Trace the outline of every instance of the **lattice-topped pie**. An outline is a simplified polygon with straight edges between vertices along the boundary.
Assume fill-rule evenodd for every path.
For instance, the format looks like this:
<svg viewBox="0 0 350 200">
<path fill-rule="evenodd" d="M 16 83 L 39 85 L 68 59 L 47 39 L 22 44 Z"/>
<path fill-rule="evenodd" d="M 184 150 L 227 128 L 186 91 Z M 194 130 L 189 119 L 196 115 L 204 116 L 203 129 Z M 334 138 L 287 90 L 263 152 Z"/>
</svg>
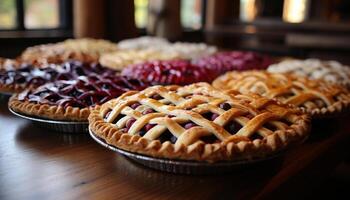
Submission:
<svg viewBox="0 0 350 200">
<path fill-rule="evenodd" d="M 144 82 L 112 74 L 105 74 L 99 75 L 95 74 L 91 74 L 88 76 L 80 76 L 73 80 L 60 80 L 40 86 L 38 88 L 26 90 L 21 93 L 12 96 L 9 102 L 9 107 L 15 111 L 29 116 L 33 116 L 41 118 L 68 121 L 86 121 L 92 107 L 98 105 L 102 104 L 111 99 L 131 90 L 141 90 L 147 87 L 149 85 Z"/>
<path fill-rule="evenodd" d="M 93 133 L 110 144 L 125 150 L 155 157 L 190 160 L 207 161 L 215 161 L 248 159 L 265 156 L 283 149 L 291 143 L 300 142 L 308 135 L 309 117 L 293 106 L 282 104 L 254 94 L 244 95 L 237 93 L 228 94 L 215 89 L 207 83 L 197 83 L 185 87 L 175 86 L 156 86 L 150 87 L 140 92 L 129 92 L 94 109 L 89 117 L 90 128 Z"/>
<path fill-rule="evenodd" d="M 345 86 L 350 87 L 350 66 L 346 66 L 336 61 L 324 61 L 317 59 L 305 59 L 307 60 L 289 59 L 291 60 L 286 60 L 276 64 L 270 65 L 267 70 L 273 73 L 290 73 L 310 78 L 311 79 L 321 79 L 333 83 L 340 84 Z"/>
<path fill-rule="evenodd" d="M 100 65 L 93 63 L 84 63 L 76 61 L 68 61 L 61 64 L 52 64 L 44 66 L 39 67 L 32 64 L 28 64 L 19 62 L 13 65 L 8 62 L 6 66 L 4 65 L 3 70 L 0 70 L 0 92 L 9 93 L 13 93 L 20 92 L 27 88 L 32 87 L 37 87 L 44 84 L 48 82 L 52 82 L 56 80 L 66 80 L 75 79 L 81 76 L 87 76 L 91 74 L 114 74 L 117 72 L 110 69 L 104 68 Z"/>
<path fill-rule="evenodd" d="M 219 89 L 226 90 L 231 90 L 231 89 L 239 91 L 244 94 L 251 93 L 256 93 L 271 98 L 277 99 L 284 103 L 293 104 L 299 107 L 300 109 L 309 113 L 314 117 L 323 117 L 332 116 L 348 109 L 350 104 L 350 95 L 347 89 L 339 85 L 331 84 L 321 80 L 313 80 L 289 74 L 271 73 L 260 71 L 248 71 L 244 72 L 230 72 L 218 78 L 213 82 L 213 86 Z"/>
</svg>

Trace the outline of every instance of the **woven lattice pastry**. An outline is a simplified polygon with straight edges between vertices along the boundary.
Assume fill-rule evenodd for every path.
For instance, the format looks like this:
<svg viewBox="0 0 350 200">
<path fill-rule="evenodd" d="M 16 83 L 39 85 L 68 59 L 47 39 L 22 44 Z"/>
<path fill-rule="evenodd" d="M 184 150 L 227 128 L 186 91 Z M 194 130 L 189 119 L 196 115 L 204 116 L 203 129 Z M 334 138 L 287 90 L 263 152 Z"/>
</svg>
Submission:
<svg viewBox="0 0 350 200">
<path fill-rule="evenodd" d="M 274 98 L 288 104 L 293 104 L 297 106 L 301 109 L 309 113 L 314 117 L 323 117 L 330 116 L 330 114 L 337 114 L 347 109 L 350 104 L 350 95 L 346 88 L 339 85 L 330 84 L 321 80 L 313 80 L 289 74 L 271 73 L 260 71 L 247 71 L 245 72 L 230 72 L 218 78 L 213 82 L 213 86 L 219 89 L 226 90 L 237 90 L 244 94 L 251 93 L 251 92 L 260 94 L 269 98 Z"/>
<path fill-rule="evenodd" d="M 310 59 L 302 60 L 292 59 L 290 60 L 286 60 L 276 64 L 271 65 L 268 67 L 268 71 L 274 73 L 292 73 L 298 76 L 302 76 L 307 77 L 311 79 L 321 79 L 333 83 L 344 85 L 350 88 L 350 66 L 346 66 L 336 61 L 324 61 L 317 59 Z"/>
<path fill-rule="evenodd" d="M 149 61 L 160 60 L 171 60 L 179 58 L 179 55 L 175 53 L 166 53 L 161 51 L 153 50 L 126 50 L 124 51 L 117 51 L 115 52 L 102 55 L 99 60 L 102 65 L 113 69 L 120 70 L 131 64 L 136 64 Z"/>
<path fill-rule="evenodd" d="M 60 63 L 66 61 L 70 59 L 77 60 L 85 62 L 97 62 L 101 54 L 116 51 L 117 49 L 117 45 L 108 41 L 104 40 L 100 40 L 92 39 L 84 38 L 86 39 L 71 39 L 58 43 L 41 45 L 30 47 L 25 50 L 20 57 L 23 61 L 42 64 L 43 63 Z"/>
<path fill-rule="evenodd" d="M 30 87 L 37 87 L 46 83 L 51 82 L 58 80 L 65 80 L 76 79 L 80 76 L 88 76 L 91 74 L 112 74 L 110 75 L 116 74 L 116 71 L 102 67 L 103 66 L 93 63 L 84 63 L 76 61 L 68 61 L 61 64 L 52 64 L 39 67 L 31 64 L 21 63 L 16 63 L 12 65 L 13 62 L 8 63 L 4 70 L 0 70 L 0 92 L 9 93 L 13 93 L 20 92 Z"/>
<path fill-rule="evenodd" d="M 300 141 L 307 136 L 309 118 L 294 107 L 280 104 L 275 101 L 256 95 L 227 94 L 215 89 L 207 83 L 197 83 L 185 87 L 175 86 L 156 86 L 150 87 L 140 92 L 129 92 L 96 108 L 89 117 L 90 127 L 94 134 L 103 139 L 108 143 L 122 149 L 151 156 L 176 159 L 211 161 L 245 159 L 250 158 L 262 157 L 285 148 L 289 144 Z"/>
<path fill-rule="evenodd" d="M 50 83 L 48 83 L 37 88 L 26 90 L 21 93 L 12 96 L 9 102 L 9 107 L 15 111 L 26 115 L 49 119 L 68 121 L 86 121 L 92 107 L 98 105 L 102 104 L 111 99 L 119 96 L 131 90 L 141 90 L 147 87 L 149 85 L 144 82 L 115 75 L 110 73 L 101 75 L 91 74 L 88 76 L 80 76 L 73 80 L 61 80 Z"/>
</svg>

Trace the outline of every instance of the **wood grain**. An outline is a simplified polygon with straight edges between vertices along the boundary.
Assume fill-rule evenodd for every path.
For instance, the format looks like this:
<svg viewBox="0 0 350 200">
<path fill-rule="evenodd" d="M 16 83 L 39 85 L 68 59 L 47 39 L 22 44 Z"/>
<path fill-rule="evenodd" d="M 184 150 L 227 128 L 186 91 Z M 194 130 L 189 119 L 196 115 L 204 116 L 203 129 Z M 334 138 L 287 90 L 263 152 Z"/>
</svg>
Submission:
<svg viewBox="0 0 350 200">
<path fill-rule="evenodd" d="M 0 199 L 139 199 L 236 199 L 282 197 L 290 199 L 308 192 L 312 186 L 316 186 L 316 182 L 322 180 L 331 170 L 348 153 L 350 141 L 349 133 L 350 128 L 348 116 L 337 120 L 327 120 L 320 122 L 316 122 L 312 137 L 304 144 L 287 152 L 283 157 L 267 162 L 258 164 L 235 170 L 231 174 L 199 176 L 188 176 L 165 173 L 146 168 L 108 150 L 93 141 L 88 135 L 80 134 L 63 134 L 36 127 L 30 122 L 11 115 L 7 110 L 6 99 L 2 98 L 0 102 Z"/>
</svg>

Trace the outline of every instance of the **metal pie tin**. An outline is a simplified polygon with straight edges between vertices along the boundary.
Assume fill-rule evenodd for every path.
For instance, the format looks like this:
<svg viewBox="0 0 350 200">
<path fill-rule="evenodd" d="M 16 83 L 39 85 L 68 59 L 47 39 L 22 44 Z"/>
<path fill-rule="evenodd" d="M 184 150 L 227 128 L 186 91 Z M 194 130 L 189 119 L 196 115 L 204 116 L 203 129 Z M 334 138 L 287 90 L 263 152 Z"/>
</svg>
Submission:
<svg viewBox="0 0 350 200">
<path fill-rule="evenodd" d="M 62 121 L 46 119 L 29 116 L 16 112 L 10 108 L 9 107 L 9 111 L 15 115 L 22 118 L 29 120 L 33 122 L 37 125 L 41 127 L 45 128 L 59 132 L 66 133 L 87 133 L 88 131 L 88 122 L 82 122 L 66 121 Z"/>
<path fill-rule="evenodd" d="M 231 172 L 235 170 L 241 169 L 244 167 L 258 163 L 266 162 L 277 158 L 282 154 L 278 153 L 267 157 L 248 160 L 239 160 L 223 162 L 215 162 L 213 163 L 196 161 L 176 160 L 171 159 L 157 158 L 132 152 L 127 151 L 116 147 L 107 143 L 101 138 L 96 135 L 89 128 L 89 133 L 92 138 L 98 143 L 103 146 L 111 150 L 121 154 L 134 161 L 147 167 L 158 170 L 171 173 L 180 174 L 190 174 L 194 175 L 209 174 L 219 174 Z"/>
</svg>

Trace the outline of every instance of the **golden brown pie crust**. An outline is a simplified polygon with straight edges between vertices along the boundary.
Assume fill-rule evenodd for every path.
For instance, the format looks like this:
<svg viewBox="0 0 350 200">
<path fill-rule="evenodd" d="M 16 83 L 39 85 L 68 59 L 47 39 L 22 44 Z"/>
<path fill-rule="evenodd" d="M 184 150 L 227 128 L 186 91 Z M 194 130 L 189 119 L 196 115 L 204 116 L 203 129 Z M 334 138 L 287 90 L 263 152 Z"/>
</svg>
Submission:
<svg viewBox="0 0 350 200">
<path fill-rule="evenodd" d="M 281 101 L 284 103 L 296 105 L 301 110 L 310 114 L 314 118 L 318 118 L 333 117 L 344 113 L 350 107 L 350 93 L 345 87 L 327 82 L 322 80 L 311 80 L 304 77 L 299 77 L 291 74 L 275 73 L 271 73 L 263 71 L 254 71 L 236 72 L 229 72 L 221 76 L 214 80 L 212 85 L 216 88 L 229 92 L 231 90 L 237 90 L 244 94 L 251 93 L 257 93 L 264 96 Z"/>
<path fill-rule="evenodd" d="M 89 128 L 95 135 L 104 140 L 109 144 L 121 149 L 154 157 L 174 159 L 204 161 L 210 162 L 260 158 L 267 156 L 282 150 L 292 144 L 298 143 L 308 136 L 310 118 L 293 106 L 287 105 L 256 95 L 226 94 L 205 83 L 197 83 L 185 87 L 173 86 L 156 86 L 150 87 L 140 92 L 128 92 L 119 97 L 93 109 L 89 117 Z M 117 124 L 106 122 L 116 117 L 114 114 L 121 112 L 128 117 L 132 116 L 137 119 L 127 132 L 117 126 L 122 124 L 123 119 L 119 119 Z M 169 141 L 160 142 L 160 140 L 151 138 L 165 126 L 173 135 L 178 133 L 177 140 L 174 144 Z M 236 120 L 245 125 L 235 134 L 231 135 L 222 127 L 231 120 Z M 200 110 L 210 108 L 221 114 L 213 121 L 207 120 L 200 114 Z M 154 131 L 150 130 L 142 137 L 136 132 L 142 123 L 156 123 Z M 204 134 L 214 135 L 220 141 L 212 143 L 207 143 L 199 139 Z M 197 126 L 184 130 L 179 124 L 181 120 L 186 121 L 196 122 Z M 146 106 L 153 108 L 157 112 L 149 114 L 141 114 L 138 109 Z M 229 110 L 223 110 L 218 107 L 219 102 L 228 102 L 233 105 Z M 163 100 L 155 100 L 146 95 L 155 94 L 163 96 Z M 271 123 L 280 127 L 272 131 L 264 126 Z M 142 105 L 135 109 L 128 107 L 136 102 Z M 252 120 L 243 116 L 248 113 L 254 113 Z M 263 138 L 252 138 L 254 134 L 263 134 Z M 176 105 L 168 105 L 162 104 L 169 100 Z M 288 119 L 291 124 L 287 125 L 287 123 L 278 119 Z M 110 111 L 109 118 L 103 118 Z M 194 109 L 186 109 L 194 105 Z M 169 114 L 175 117 L 170 119 Z M 190 98 L 185 97 L 192 94 Z"/>
<path fill-rule="evenodd" d="M 6 85 L 8 84 L 0 84 L 0 92 L 3 93 L 8 93 L 10 94 L 20 92 L 24 90 L 25 88 L 25 86 L 24 85 L 12 84 Z M 12 68 L 16 68 L 20 67 L 20 62 L 16 60 L 12 59 L 2 58 L 0 58 L 0 71 L 3 70 L 7 70 L 8 66 L 9 66 Z"/>
<path fill-rule="evenodd" d="M 10 108 L 16 112 L 26 115 L 31 116 L 33 116 L 45 119 L 65 121 L 87 121 L 87 119 L 90 113 L 90 108 L 81 108 L 69 106 L 66 108 L 60 106 L 45 104 L 32 103 L 28 101 L 22 101 L 18 100 L 18 94 L 14 94 L 10 99 L 8 103 L 9 107 Z"/>
</svg>

